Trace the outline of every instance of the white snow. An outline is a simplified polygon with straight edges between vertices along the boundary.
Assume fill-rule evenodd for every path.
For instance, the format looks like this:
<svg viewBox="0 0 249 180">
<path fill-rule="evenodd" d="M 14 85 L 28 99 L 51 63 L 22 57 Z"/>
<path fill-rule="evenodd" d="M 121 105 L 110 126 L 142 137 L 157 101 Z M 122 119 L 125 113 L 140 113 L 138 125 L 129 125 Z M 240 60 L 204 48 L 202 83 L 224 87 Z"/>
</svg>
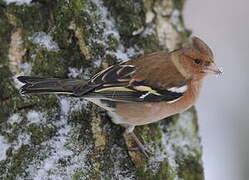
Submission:
<svg viewBox="0 0 249 180">
<path fill-rule="evenodd" d="M 98 39 L 97 42 L 101 43 L 105 45 L 106 45 L 107 37 L 111 35 L 112 36 L 119 42 L 118 44 L 119 44 L 116 50 L 117 51 L 106 51 L 106 55 L 112 55 L 116 56 L 116 58 L 123 61 L 127 61 L 128 59 L 128 57 L 125 51 L 125 50 L 124 46 L 120 43 L 120 36 L 119 33 L 114 24 L 114 19 L 108 17 L 108 10 L 104 6 L 102 1 L 98 0 L 93 0 L 93 2 L 97 5 L 98 11 L 101 17 L 101 22 L 102 20 L 105 24 L 105 27 L 103 27 L 104 32 L 103 35 L 105 39 L 102 41 Z"/>
<path fill-rule="evenodd" d="M 181 113 L 180 116 L 180 120 L 177 121 L 171 129 L 175 132 L 170 135 L 170 136 L 162 138 L 162 145 L 163 143 L 165 149 L 167 149 L 167 157 L 171 166 L 175 167 L 176 165 L 175 159 L 176 153 L 176 148 L 179 147 L 183 153 L 187 155 L 191 155 L 195 156 L 195 151 L 191 151 L 193 150 L 188 148 L 190 147 L 196 150 L 200 150 L 201 148 L 200 144 L 199 143 L 199 139 L 195 136 L 195 132 L 192 121 L 193 117 L 192 113 L 187 111 L 188 112 Z M 185 135 L 185 136 L 182 135 L 183 131 Z"/>
<path fill-rule="evenodd" d="M 172 23 L 176 26 L 177 30 L 177 31 L 182 32 L 180 31 L 184 31 L 184 29 L 180 22 L 180 18 L 181 12 L 179 10 L 175 9 L 175 11 L 174 9 L 171 15 L 171 18 L 170 19 Z"/>
<path fill-rule="evenodd" d="M 88 146 L 82 147 L 76 141 L 72 139 L 76 132 L 77 135 L 80 127 L 72 127 L 68 122 L 68 117 L 73 110 L 79 110 L 86 107 L 86 101 L 74 98 L 68 97 L 59 97 L 59 102 L 61 111 L 60 112 L 60 118 L 53 121 L 53 125 L 57 127 L 58 131 L 57 130 L 57 135 L 48 141 L 43 142 L 42 145 L 47 148 L 42 150 L 41 154 L 49 154 L 45 160 L 40 161 L 38 156 L 36 161 L 31 162 L 29 166 L 27 171 L 31 174 L 32 178 L 36 180 L 49 179 L 71 179 L 73 174 L 77 171 L 85 172 L 89 170 L 87 165 L 85 165 L 86 156 L 92 147 Z M 66 167 L 61 166 L 60 161 L 61 159 L 65 160 L 67 163 Z M 34 115 L 35 118 L 38 115 Z"/>
<path fill-rule="evenodd" d="M 49 51 L 51 51 L 58 52 L 59 50 L 58 44 L 54 41 L 53 42 L 53 38 L 48 34 L 44 32 L 39 32 L 35 33 L 31 38 L 28 39 L 32 40 L 32 42 L 39 45 L 40 46 L 45 48 Z"/>
<path fill-rule="evenodd" d="M 155 13 L 154 13 L 150 10 L 146 12 L 146 24 L 148 24 L 152 22 L 155 17 Z"/>
<path fill-rule="evenodd" d="M 82 69 L 73 68 L 69 67 L 69 70 L 68 77 L 75 78 L 77 78 L 78 76 L 78 78 L 82 75 L 83 71 Z"/>
<path fill-rule="evenodd" d="M 8 4 L 12 3 L 16 3 L 18 5 L 26 4 L 30 4 L 32 0 L 2 0 Z"/>
<path fill-rule="evenodd" d="M 106 7 L 104 6 L 102 1 L 100 0 L 93 0 L 93 1 L 96 5 L 98 10 L 95 12 L 96 14 L 93 13 L 94 16 L 99 15 L 100 15 L 100 21 L 101 21 L 105 24 L 101 27 L 103 30 L 103 38 L 93 39 L 94 42 L 97 43 L 101 44 L 105 46 L 109 46 L 107 45 L 108 39 L 109 36 L 113 37 L 117 40 L 118 44 L 118 45 L 115 50 L 106 50 L 105 54 L 108 55 L 115 56 L 118 60 L 125 61 L 129 60 L 132 56 L 139 54 L 143 54 L 143 50 L 139 50 L 137 47 L 133 47 L 125 48 L 120 39 L 120 35 L 115 25 L 115 20 L 111 17 L 108 16 L 108 11 Z M 140 31 L 134 33 L 140 33 L 141 29 Z M 99 26 L 101 26 L 101 23 L 99 23 Z M 95 62 L 99 64 L 101 63 L 97 62 Z"/>
<path fill-rule="evenodd" d="M 50 147 L 48 148 L 52 150 L 46 150 L 49 152 L 49 156 L 44 160 L 40 162 L 33 162 L 36 164 L 31 164 L 28 169 L 29 173 L 33 176 L 33 178 L 38 180 L 43 179 L 47 179 L 51 178 L 51 176 L 50 172 L 59 170 L 59 160 L 73 155 L 73 152 L 65 147 L 65 145 L 69 139 L 68 134 L 68 133 L 71 129 L 72 128 L 66 124 L 68 123 L 64 120 L 61 120 L 61 122 L 58 126 L 60 129 L 57 136 L 56 136 L 50 140 L 43 143 L 44 147 Z M 54 173 L 54 177 L 56 175 L 55 171 Z M 57 177 L 59 177 L 58 174 Z"/>
<path fill-rule="evenodd" d="M 31 110 L 31 112 L 30 110 L 27 114 L 27 119 L 29 123 L 29 124 L 34 123 L 43 123 L 45 120 L 45 114 L 43 113 Z"/>
<path fill-rule="evenodd" d="M 178 120 L 173 124 L 169 125 L 170 132 L 162 133 L 161 143 L 163 147 L 163 151 L 159 148 L 160 149 L 155 149 L 154 156 L 153 156 L 149 159 L 150 163 L 149 167 L 151 170 L 159 168 L 160 162 L 164 161 L 167 158 L 168 162 L 172 168 L 173 173 L 177 174 L 177 170 L 178 166 L 176 162 L 177 154 L 180 153 L 184 154 L 184 156 L 192 156 L 196 157 L 196 150 L 201 152 L 201 146 L 200 146 L 198 137 L 196 137 L 195 133 L 195 129 L 193 126 L 192 118 L 193 120 L 193 115 L 191 112 L 187 111 L 185 112 L 180 114 L 179 120 Z M 178 175 L 177 177 L 176 175 L 175 179 L 179 179 Z"/>
<path fill-rule="evenodd" d="M 25 132 L 20 132 L 18 135 L 16 140 L 10 143 L 8 141 L 4 136 L 0 135 L 0 161 L 3 160 L 4 160 L 8 157 L 6 157 L 6 152 L 10 147 L 14 150 L 13 153 L 19 149 L 22 145 L 30 144 L 30 134 L 29 134 Z M 17 123 L 18 125 L 22 120 L 23 118 L 20 114 L 16 113 L 9 117 L 10 118 L 6 121 L 11 124 Z M 13 129 L 5 129 L 5 131 L 9 133 L 13 133 L 12 130 Z"/>
<path fill-rule="evenodd" d="M 18 150 L 22 145 L 30 144 L 30 134 L 28 134 L 25 132 L 20 134 L 19 134 L 17 139 L 18 140 L 11 144 L 11 146 L 12 146 L 14 150 Z"/>
<path fill-rule="evenodd" d="M 8 123 L 12 124 L 17 123 L 21 123 L 19 122 L 23 119 L 22 118 L 18 113 L 13 114 L 10 118 L 9 116 Z"/>
<path fill-rule="evenodd" d="M 34 61 L 35 60 L 37 56 L 36 54 L 32 54 L 31 57 Z"/>
<path fill-rule="evenodd" d="M 49 179 L 50 175 L 49 171 L 50 172 L 57 169 L 58 167 L 58 163 L 59 159 L 64 157 L 73 155 L 73 153 L 72 151 L 65 148 L 65 144 L 68 138 L 67 137 L 68 134 L 64 134 L 68 132 L 66 131 L 63 133 L 59 133 L 57 137 L 56 137 L 51 140 L 44 143 L 44 146 L 48 146 L 48 147 L 52 148 L 52 151 L 48 158 L 41 162 L 41 163 L 38 169 L 37 170 L 33 169 L 33 170 L 33 172 L 31 172 L 36 180 L 45 179 Z M 64 124 L 65 126 L 65 121 Z M 32 169 L 28 169 L 31 170 L 32 170 Z"/>
<path fill-rule="evenodd" d="M 88 101 L 84 100 L 84 99 L 69 97 L 60 97 L 60 103 L 61 107 L 63 110 L 62 109 L 62 114 L 67 115 L 68 115 L 73 111 L 78 111 L 82 109 L 83 108 L 87 108 Z M 66 107 L 63 107 L 64 106 Z"/>
<path fill-rule="evenodd" d="M 4 160 L 8 157 L 6 157 L 6 152 L 8 149 L 8 148 L 12 147 L 15 151 L 19 149 L 22 145 L 30 144 L 30 135 L 26 133 L 21 133 L 20 135 L 19 133 L 17 140 L 10 144 L 5 137 L 0 135 L 0 161 Z"/>
<path fill-rule="evenodd" d="M 134 180 L 136 179 L 135 172 L 131 173 L 129 173 L 129 171 L 120 170 L 120 167 L 125 166 L 124 162 L 120 161 L 120 159 L 122 159 L 127 156 L 126 151 L 125 153 L 124 149 L 119 146 L 114 144 L 110 150 L 112 155 L 110 161 L 115 162 L 114 166 L 115 167 L 111 170 L 114 175 L 112 178 L 112 179 L 129 180 Z M 104 177 L 103 175 L 101 179 L 105 179 L 105 175 Z"/>
<path fill-rule="evenodd" d="M 8 157 L 6 157 L 6 152 L 10 146 L 10 145 L 7 141 L 7 139 L 3 136 L 0 135 L 0 161 L 4 160 Z"/>
<path fill-rule="evenodd" d="M 24 62 L 26 63 L 23 63 L 19 65 L 19 68 L 25 75 L 29 75 L 31 73 L 32 67 L 33 64 L 28 62 Z"/>
<path fill-rule="evenodd" d="M 62 98 L 60 102 L 61 107 L 62 115 L 68 115 L 68 113 L 70 109 L 70 105 L 69 101 L 65 98 Z"/>
</svg>

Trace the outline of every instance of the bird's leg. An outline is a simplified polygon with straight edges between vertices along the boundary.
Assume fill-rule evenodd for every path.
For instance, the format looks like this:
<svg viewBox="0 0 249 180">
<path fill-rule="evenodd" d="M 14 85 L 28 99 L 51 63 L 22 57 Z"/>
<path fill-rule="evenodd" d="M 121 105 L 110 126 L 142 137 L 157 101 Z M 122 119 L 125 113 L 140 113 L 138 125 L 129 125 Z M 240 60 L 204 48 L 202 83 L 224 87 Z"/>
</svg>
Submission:
<svg viewBox="0 0 249 180">
<path fill-rule="evenodd" d="M 148 149 L 143 145 L 145 144 L 142 144 L 134 132 L 131 132 L 130 134 L 138 146 L 139 148 L 146 157 L 149 158 L 150 151 L 149 153 Z"/>
<path fill-rule="evenodd" d="M 133 139 L 136 143 L 139 148 L 146 157 L 149 158 L 149 156 L 151 153 L 144 145 L 139 139 L 133 131 L 134 130 L 134 126 L 130 126 L 126 128 L 126 133 L 128 133 Z"/>
</svg>

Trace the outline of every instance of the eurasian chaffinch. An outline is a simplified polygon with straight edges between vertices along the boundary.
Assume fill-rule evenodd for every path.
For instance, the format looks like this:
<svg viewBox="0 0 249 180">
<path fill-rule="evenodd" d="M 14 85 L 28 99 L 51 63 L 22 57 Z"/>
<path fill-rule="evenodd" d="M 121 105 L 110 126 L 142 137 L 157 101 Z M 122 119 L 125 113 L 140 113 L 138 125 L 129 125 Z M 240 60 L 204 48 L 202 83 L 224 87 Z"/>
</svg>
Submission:
<svg viewBox="0 0 249 180">
<path fill-rule="evenodd" d="M 81 97 L 96 104 L 105 109 L 112 118 L 112 122 L 120 125 L 126 128 L 126 132 L 130 133 L 144 154 L 147 155 L 146 149 L 133 132 L 135 126 L 143 125 L 155 122 L 172 115 L 186 110 L 193 105 L 198 97 L 202 83 L 203 78 L 209 74 L 217 74 L 221 73 L 213 61 L 213 54 L 211 50 L 203 41 L 196 37 L 192 37 L 188 46 L 169 52 L 165 51 L 161 51 L 146 55 L 137 59 L 124 62 L 120 64 L 114 65 L 96 74 L 87 83 L 80 80 L 49 78 L 41 78 L 25 76 L 19 76 L 18 80 L 26 84 L 21 87 L 21 94 L 40 93 L 44 94 L 51 93 L 56 93 L 69 94 L 75 97 Z"/>
</svg>

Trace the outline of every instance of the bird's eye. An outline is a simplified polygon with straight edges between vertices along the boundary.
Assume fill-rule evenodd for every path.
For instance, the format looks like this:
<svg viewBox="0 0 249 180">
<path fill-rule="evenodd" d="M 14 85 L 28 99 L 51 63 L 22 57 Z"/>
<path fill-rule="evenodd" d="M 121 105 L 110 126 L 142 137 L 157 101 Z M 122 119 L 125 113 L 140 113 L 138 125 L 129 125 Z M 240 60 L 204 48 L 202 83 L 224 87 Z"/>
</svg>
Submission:
<svg viewBox="0 0 249 180">
<path fill-rule="evenodd" d="M 201 65 L 202 64 L 202 60 L 198 59 L 194 59 L 195 64 Z"/>
</svg>

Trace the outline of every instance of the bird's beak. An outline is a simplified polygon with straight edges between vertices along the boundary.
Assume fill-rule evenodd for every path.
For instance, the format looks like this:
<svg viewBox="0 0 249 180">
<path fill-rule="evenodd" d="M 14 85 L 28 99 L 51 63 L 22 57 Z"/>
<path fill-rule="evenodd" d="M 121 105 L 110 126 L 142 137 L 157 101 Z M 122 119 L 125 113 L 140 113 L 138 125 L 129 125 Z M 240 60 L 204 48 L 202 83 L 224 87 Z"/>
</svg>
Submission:
<svg viewBox="0 0 249 180">
<path fill-rule="evenodd" d="M 205 72 L 212 74 L 222 74 L 222 70 L 220 68 L 219 69 L 215 63 L 211 63 L 205 70 Z"/>
</svg>

